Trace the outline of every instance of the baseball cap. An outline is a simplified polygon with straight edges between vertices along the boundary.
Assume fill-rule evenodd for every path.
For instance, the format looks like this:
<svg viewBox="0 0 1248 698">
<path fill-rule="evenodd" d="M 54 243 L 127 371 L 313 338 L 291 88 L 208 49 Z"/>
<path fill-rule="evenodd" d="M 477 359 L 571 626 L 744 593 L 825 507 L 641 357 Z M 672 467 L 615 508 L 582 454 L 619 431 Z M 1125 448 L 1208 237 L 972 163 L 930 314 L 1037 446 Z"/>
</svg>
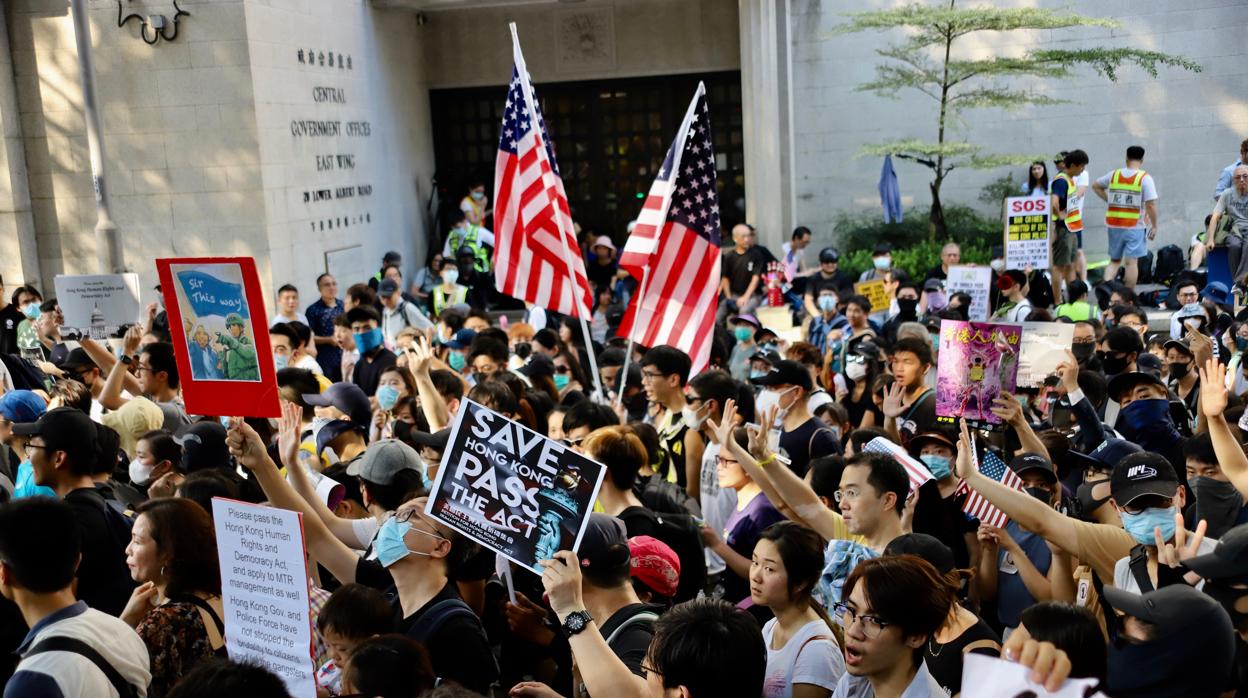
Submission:
<svg viewBox="0 0 1248 698">
<path fill-rule="evenodd" d="M 543 376 L 554 377 L 555 367 L 552 360 L 549 356 L 541 353 L 533 352 L 526 363 L 517 369 L 522 374 L 531 378 Z"/>
<path fill-rule="evenodd" d="M 583 568 L 596 571 L 613 569 L 630 564 L 630 555 L 625 525 L 620 519 L 600 513 L 591 513 L 580 542 L 578 553 Z"/>
<path fill-rule="evenodd" d="M 750 379 L 755 386 L 772 387 L 782 385 L 797 385 L 809 392 L 812 388 L 812 381 L 808 370 L 799 363 L 791 360 L 780 360 L 773 363 L 769 372 L 760 377 Z"/>
<path fill-rule="evenodd" d="M 1137 356 L 1136 363 L 1137 369 L 1141 372 L 1149 374 L 1160 380 L 1162 372 L 1162 359 L 1153 354 L 1147 352 Z"/>
<path fill-rule="evenodd" d="M 29 390 L 13 390 L 0 395 L 0 416 L 15 424 L 34 422 L 47 411 L 47 404 L 39 395 Z"/>
<path fill-rule="evenodd" d="M 85 368 L 96 368 L 97 364 L 92 360 L 85 350 L 80 347 L 76 347 L 70 351 L 62 361 L 58 367 L 65 371 L 75 371 Z"/>
<path fill-rule="evenodd" d="M 405 470 L 411 470 L 424 474 L 426 470 L 424 462 L 413 448 L 407 444 L 395 439 L 383 439 L 369 445 L 362 456 L 349 464 L 346 471 L 348 475 L 359 477 L 368 482 L 384 486 L 391 484 L 398 473 Z"/>
<path fill-rule="evenodd" d="M 630 575 L 661 596 L 669 599 L 674 597 L 679 586 L 680 564 L 678 556 L 668 545 L 650 536 L 641 535 L 627 540 L 630 556 Z"/>
<path fill-rule="evenodd" d="M 1143 594 L 1106 585 L 1104 589 L 1104 595 L 1113 608 L 1123 613 L 1156 626 L 1156 636 L 1160 638 L 1188 627 L 1201 627 L 1208 623 L 1226 626 L 1228 639 L 1230 635 L 1230 619 L 1218 601 L 1186 584 L 1172 584 Z M 1217 624 L 1217 616 L 1225 619 Z"/>
<path fill-rule="evenodd" d="M 731 323 L 745 323 L 751 325 L 757 329 L 761 328 L 761 323 L 754 314 L 741 314 L 732 317 L 729 321 Z"/>
<path fill-rule="evenodd" d="M 1242 524 L 1227 531 L 1221 538 L 1212 552 L 1190 558 L 1184 562 L 1184 565 L 1204 578 L 1225 580 L 1230 583 L 1248 583 L 1248 524 Z"/>
<path fill-rule="evenodd" d="M 305 404 L 315 406 L 330 406 L 334 407 L 348 416 L 353 423 L 368 425 L 371 419 L 371 408 L 368 398 L 360 387 L 352 383 L 341 382 L 333 384 L 320 393 L 309 393 L 301 395 Z"/>
<path fill-rule="evenodd" d="M 1151 495 L 1163 497 L 1174 497 L 1179 486 L 1179 480 L 1173 467 L 1167 459 L 1159 454 L 1150 452 L 1139 452 L 1125 457 L 1115 464 L 1111 477 L 1111 495 L 1119 506 L 1126 506 L 1139 497 Z"/>
<path fill-rule="evenodd" d="M 1096 470 L 1111 471 L 1119 461 L 1129 455 L 1142 452 L 1143 449 L 1134 443 L 1123 439 L 1115 438 L 1107 438 L 1091 452 L 1086 454 L 1072 449 L 1068 454 L 1068 461 L 1076 467 L 1085 468 L 1091 467 Z"/>
<path fill-rule="evenodd" d="M 750 357 L 750 361 L 763 361 L 773 366 L 782 360 L 778 352 L 767 349 L 757 349 Z"/>
<path fill-rule="evenodd" d="M 1190 347 L 1190 339 L 1186 337 L 1179 339 L 1171 339 L 1165 342 L 1163 348 L 1166 350 L 1173 348 L 1189 356 L 1195 356 Z"/>
<path fill-rule="evenodd" d="M 945 575 L 951 572 L 955 567 L 955 560 L 951 549 L 938 539 L 930 535 L 922 533 L 908 533 L 895 538 L 886 546 L 885 555 L 892 555 L 911 554 L 919 557 L 932 564 L 941 575 Z"/>
<path fill-rule="evenodd" d="M 387 297 L 398 292 L 399 288 L 397 282 L 389 278 L 385 278 L 380 281 L 378 287 L 378 293 L 380 296 Z"/>
<path fill-rule="evenodd" d="M 754 341 L 759 344 L 762 344 L 766 342 L 768 337 L 770 337 L 772 341 L 778 341 L 778 336 L 775 331 L 764 327 L 756 330 L 754 334 Z"/>
<path fill-rule="evenodd" d="M 930 278 L 924 281 L 922 290 L 929 292 L 939 291 L 943 289 L 944 286 L 942 280 L 935 278 Z"/>
<path fill-rule="evenodd" d="M 340 419 L 328 421 L 316 433 L 316 452 L 318 457 L 332 441 L 343 434 L 354 431 L 366 434 L 367 423 L 361 423 Z"/>
<path fill-rule="evenodd" d="M 400 253 L 396 251 L 389 251 L 384 254 L 383 259 L 383 264 L 400 264 L 402 259 Z"/>
<path fill-rule="evenodd" d="M 1110 351 L 1120 353 L 1143 352 L 1145 347 L 1139 333 L 1134 329 L 1127 327 L 1114 327 L 1104 334 L 1103 341 Z"/>
<path fill-rule="evenodd" d="M 1123 395 L 1128 394 L 1140 385 L 1147 384 L 1156 385 L 1165 388 L 1165 383 L 1151 371 L 1136 371 L 1118 374 L 1108 382 L 1108 394 L 1111 399 L 1119 401 Z"/>
<path fill-rule="evenodd" d="M 819 263 L 834 263 L 839 262 L 839 253 L 837 249 L 833 247 L 824 247 L 819 254 Z"/>
<path fill-rule="evenodd" d="M 75 462 L 85 462 L 85 458 L 94 460 L 97 447 L 97 426 L 86 413 L 71 407 L 60 407 L 43 413 L 36 421 L 16 423 L 12 425 L 12 432 L 19 436 L 40 436 L 44 441 L 48 450 L 59 450 L 67 452 Z"/>
<path fill-rule="evenodd" d="M 613 250 L 617 249 L 610 237 L 605 235 L 600 235 L 595 240 L 593 244 L 594 247 L 602 246 Z"/>
<path fill-rule="evenodd" d="M 1017 475 L 1027 471 L 1041 471 L 1050 484 L 1055 484 L 1058 480 L 1050 459 L 1039 453 L 1024 453 L 1016 456 L 1010 461 L 1009 466 Z"/>
<path fill-rule="evenodd" d="M 1231 305 L 1232 301 L 1230 292 L 1225 283 L 1218 281 L 1211 281 L 1201 293 L 1201 297 L 1210 300 L 1219 305 Z"/>
<path fill-rule="evenodd" d="M 136 397 L 123 404 L 119 409 L 104 413 L 100 423 L 115 430 L 119 435 L 121 449 L 129 456 L 134 457 L 138 439 L 147 432 L 161 427 L 164 422 L 164 412 L 152 401 L 143 397 Z"/>
<path fill-rule="evenodd" d="M 465 349 L 469 347 L 476 336 L 476 332 L 470 329 L 459 329 L 450 341 L 444 343 L 445 346 L 451 349 Z"/>
<path fill-rule="evenodd" d="M 445 451 L 448 445 L 451 431 L 449 427 L 432 433 L 420 431 L 406 422 L 399 420 L 394 423 L 395 437 L 416 449 L 426 447 L 441 453 Z"/>
<path fill-rule="evenodd" d="M 202 421 L 180 428 L 173 438 L 182 448 L 182 464 L 187 473 L 199 470 L 230 467 L 231 459 L 226 443 L 227 429 L 217 421 Z"/>
<path fill-rule="evenodd" d="M 910 453 L 913 455 L 919 453 L 925 444 L 934 443 L 950 448 L 956 452 L 957 447 L 953 440 L 947 435 L 939 431 L 928 431 L 916 435 L 911 439 L 908 445 Z"/>
</svg>

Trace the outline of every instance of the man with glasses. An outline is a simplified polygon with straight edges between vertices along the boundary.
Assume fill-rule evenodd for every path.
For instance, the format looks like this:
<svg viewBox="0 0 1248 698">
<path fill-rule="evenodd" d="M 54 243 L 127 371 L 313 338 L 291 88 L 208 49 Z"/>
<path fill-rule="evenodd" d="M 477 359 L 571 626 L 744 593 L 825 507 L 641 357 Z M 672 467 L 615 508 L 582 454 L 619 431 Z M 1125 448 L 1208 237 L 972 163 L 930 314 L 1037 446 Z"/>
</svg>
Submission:
<svg viewBox="0 0 1248 698">
<path fill-rule="evenodd" d="M 677 483 L 682 487 L 687 487 L 689 476 L 684 448 L 684 438 L 688 427 L 682 415 L 686 402 L 683 390 L 688 380 L 691 369 L 691 359 L 685 352 L 670 346 L 658 346 L 647 351 L 641 362 L 643 388 L 650 403 L 661 407 L 662 412 L 655 422 L 660 438 L 664 458 L 657 469 L 668 481 Z M 694 469 L 700 468 L 700 463 L 692 463 Z"/>
<path fill-rule="evenodd" d="M 1178 281 L 1173 293 L 1180 307 L 1200 303 L 1200 289 L 1197 281 L 1189 277 L 1184 277 Z M 1175 313 L 1170 319 L 1170 339 L 1178 339 L 1186 335 L 1179 313 Z"/>
<path fill-rule="evenodd" d="M 324 273 L 317 278 L 317 288 L 321 296 L 304 310 L 309 326 L 312 330 L 317 351 L 316 358 L 325 376 L 335 382 L 343 380 L 341 367 L 342 349 L 336 344 L 334 335 L 335 321 L 344 311 L 343 302 L 337 298 L 338 286 L 336 279 L 330 274 Z"/>
<path fill-rule="evenodd" d="M 899 555 L 864 561 L 856 567 L 845 583 L 845 598 L 830 609 L 845 630 L 844 648 L 846 672 L 841 678 L 833 695 L 837 698 L 866 698 L 881 695 L 913 697 L 943 696 L 947 693 L 929 673 L 923 660 L 923 650 L 944 623 L 955 600 L 954 591 L 930 563 L 913 555 Z"/>
<path fill-rule="evenodd" d="M 499 340 L 484 337 L 473 343 L 470 351 L 468 362 L 475 380 L 479 383 L 489 378 L 496 373 L 506 371 L 509 354 L 507 346 Z"/>
<path fill-rule="evenodd" d="M 112 615 L 119 615 L 126 605 L 134 585 L 127 567 L 125 550 L 130 538 L 129 526 L 112 509 L 94 485 L 92 477 L 98 456 L 97 425 L 85 414 L 73 408 L 63 407 L 45 412 L 37 421 L 12 425 L 13 435 L 27 437 L 26 451 L 33 469 L 35 483 L 50 488 L 72 508 L 82 540 L 82 558 L 77 570 L 77 596 L 91 607 Z"/>
<path fill-rule="evenodd" d="M 619 425 L 619 418 L 611 407 L 586 400 L 582 400 L 574 405 L 565 413 L 562 427 L 565 436 L 562 441 L 564 445 L 578 452 L 582 452 L 582 443 L 589 434 L 604 427 Z"/>
<path fill-rule="evenodd" d="M 1245 237 L 1248 233 L 1248 165 L 1241 164 L 1234 169 L 1232 177 L 1233 186 L 1222 192 L 1217 201 L 1206 231 L 1206 245 L 1208 249 L 1214 248 L 1215 234 L 1226 217 L 1230 218 L 1232 227 L 1224 242 L 1228 250 L 1228 264 L 1233 282 L 1242 286 L 1248 273 L 1248 255 L 1244 255 Z"/>
<path fill-rule="evenodd" d="M 98 399 L 103 408 L 110 410 L 120 409 L 130 398 L 126 392 L 148 398 L 160 407 L 164 416 L 162 428 L 171 433 L 191 422 L 180 399 L 180 382 L 172 343 L 154 342 L 140 347 L 142 336 L 139 327 L 131 327 L 127 332 L 123 341 L 123 355 L 113 363 Z M 97 356 L 99 351 L 109 351 L 92 342 Z M 88 344 L 84 341 L 83 348 L 91 351 Z M 135 372 L 132 378 L 129 373 L 130 367 Z"/>
</svg>

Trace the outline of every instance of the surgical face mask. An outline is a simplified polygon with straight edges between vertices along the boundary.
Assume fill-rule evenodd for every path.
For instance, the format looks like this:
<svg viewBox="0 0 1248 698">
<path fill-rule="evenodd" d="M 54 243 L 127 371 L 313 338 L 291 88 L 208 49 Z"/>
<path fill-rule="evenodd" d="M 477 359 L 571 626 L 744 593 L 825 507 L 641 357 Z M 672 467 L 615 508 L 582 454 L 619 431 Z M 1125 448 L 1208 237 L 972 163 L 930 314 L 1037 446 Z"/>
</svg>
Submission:
<svg viewBox="0 0 1248 698">
<path fill-rule="evenodd" d="M 366 354 L 382 345 L 383 337 L 382 331 L 379 327 L 375 327 L 363 332 L 353 334 L 357 350 L 362 354 Z"/>
<path fill-rule="evenodd" d="M 928 293 L 928 297 L 927 308 L 929 312 L 934 313 L 943 309 L 948 306 L 948 301 L 946 295 L 943 291 L 933 291 Z"/>
<path fill-rule="evenodd" d="M 1219 538 L 1237 523 L 1240 511 L 1244 504 L 1243 497 L 1232 483 L 1201 476 L 1189 479 L 1188 484 L 1195 495 L 1194 512 L 1194 521 L 1205 520 L 1207 524 L 1206 535 L 1211 538 Z"/>
<path fill-rule="evenodd" d="M 774 397 L 772 401 L 778 408 L 775 420 L 775 426 L 779 427 L 787 413 L 792 408 L 793 402 L 787 407 L 781 406 L 781 398 L 791 392 L 797 389 L 797 386 L 792 386 L 780 392 L 773 392 Z"/>
<path fill-rule="evenodd" d="M 739 326 L 739 327 L 734 328 L 733 332 L 735 339 L 739 342 L 747 342 L 753 337 L 753 331 L 748 327 Z"/>
<path fill-rule="evenodd" d="M 130 461 L 128 469 L 130 479 L 133 484 L 137 486 L 147 485 L 156 466 L 143 465 L 137 458 Z"/>
<path fill-rule="evenodd" d="M 825 313 L 833 313 L 837 308 L 837 298 L 834 296 L 826 296 L 820 296 L 818 300 L 818 306 L 821 311 Z"/>
<path fill-rule="evenodd" d="M 1170 541 L 1175 535 L 1175 516 L 1177 512 L 1177 507 L 1172 506 L 1164 508 L 1148 508 L 1138 513 L 1120 512 L 1123 527 L 1137 543 L 1148 546 L 1156 544 L 1155 528 L 1161 528 L 1162 541 Z"/>
<path fill-rule="evenodd" d="M 383 567 L 389 567 L 411 554 L 416 554 L 406 546 L 405 536 L 413 528 L 410 522 L 399 522 L 392 516 L 383 523 L 376 537 L 373 547 L 373 555 Z"/>
<path fill-rule="evenodd" d="M 1238 351 L 1243 352 L 1248 351 L 1248 338 L 1237 336 L 1235 338 L 1235 346 Z"/>
<path fill-rule="evenodd" d="M 289 360 L 289 354 L 275 354 L 273 356 L 275 370 L 280 370 L 287 368 Z"/>
<path fill-rule="evenodd" d="M 884 255 L 886 256 L 881 256 L 873 257 L 872 262 L 875 269 L 881 271 L 891 269 L 891 256 Z"/>
<path fill-rule="evenodd" d="M 921 454 L 920 459 L 931 473 L 935 479 L 942 480 L 948 477 L 952 474 L 951 467 L 951 459 L 947 456 L 936 454 Z"/>
<path fill-rule="evenodd" d="M 764 390 L 758 394 L 755 403 L 755 413 L 757 418 L 761 421 L 762 416 L 772 407 L 777 406 L 777 394 L 770 390 Z"/>
<path fill-rule="evenodd" d="M 1176 380 L 1180 380 L 1187 376 L 1191 367 L 1190 363 L 1176 362 L 1171 362 L 1168 364 L 1169 370 L 1169 376 Z"/>
<path fill-rule="evenodd" d="M 376 393 L 376 397 L 379 405 L 384 411 L 390 411 L 395 405 L 400 396 L 398 389 L 390 385 L 384 385 L 379 387 Z"/>
<path fill-rule="evenodd" d="M 691 429 L 699 429 L 706 420 L 706 416 L 699 417 L 696 409 L 687 405 L 681 410 L 682 419 L 687 426 Z"/>
<path fill-rule="evenodd" d="M 767 371 L 755 369 L 751 369 L 749 376 L 752 379 L 756 379 L 761 378 L 766 375 Z"/>
<path fill-rule="evenodd" d="M 998 273 L 1004 272 L 1005 268 L 1005 263 L 1004 259 L 992 259 L 989 264 L 990 268 Z"/>
<path fill-rule="evenodd" d="M 444 282 L 452 285 L 457 283 L 459 276 L 457 269 L 447 269 L 442 272 L 441 276 Z"/>
<path fill-rule="evenodd" d="M 852 380 L 858 381 L 865 377 L 867 373 L 867 367 L 865 362 L 848 362 L 845 367 L 845 376 Z"/>
<path fill-rule="evenodd" d="M 461 373 L 466 365 L 466 358 L 461 352 L 452 350 L 449 354 L 448 359 L 448 363 L 453 370 Z"/>
<path fill-rule="evenodd" d="M 33 320 L 37 319 L 40 316 L 41 312 L 38 304 L 33 303 L 29 303 L 21 308 L 22 312 L 28 319 Z"/>
<path fill-rule="evenodd" d="M 1072 343 L 1072 353 L 1080 366 L 1084 366 L 1091 358 L 1095 352 L 1095 343 L 1091 342 Z"/>
<path fill-rule="evenodd" d="M 473 191 L 471 194 L 471 198 L 475 201 L 479 201 L 484 200 L 485 196 L 484 192 L 477 191 Z"/>
<path fill-rule="evenodd" d="M 571 377 L 567 374 L 560 374 L 556 373 L 553 378 L 557 390 L 561 391 L 568 386 Z"/>
</svg>

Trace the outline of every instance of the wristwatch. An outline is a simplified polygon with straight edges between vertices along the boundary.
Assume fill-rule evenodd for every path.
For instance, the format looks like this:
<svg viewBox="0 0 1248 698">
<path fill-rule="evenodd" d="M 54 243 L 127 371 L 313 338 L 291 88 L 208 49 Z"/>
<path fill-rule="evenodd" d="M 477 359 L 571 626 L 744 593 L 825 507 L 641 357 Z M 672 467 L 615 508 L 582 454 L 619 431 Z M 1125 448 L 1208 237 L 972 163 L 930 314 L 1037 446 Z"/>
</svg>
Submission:
<svg viewBox="0 0 1248 698">
<path fill-rule="evenodd" d="M 131 356 L 126 354 L 119 357 L 119 361 L 124 364 L 131 364 L 133 360 Z"/>
<path fill-rule="evenodd" d="M 568 637 L 578 634 L 584 630 L 593 619 L 587 611 L 582 610 L 570 613 L 564 618 L 561 628 Z"/>
</svg>

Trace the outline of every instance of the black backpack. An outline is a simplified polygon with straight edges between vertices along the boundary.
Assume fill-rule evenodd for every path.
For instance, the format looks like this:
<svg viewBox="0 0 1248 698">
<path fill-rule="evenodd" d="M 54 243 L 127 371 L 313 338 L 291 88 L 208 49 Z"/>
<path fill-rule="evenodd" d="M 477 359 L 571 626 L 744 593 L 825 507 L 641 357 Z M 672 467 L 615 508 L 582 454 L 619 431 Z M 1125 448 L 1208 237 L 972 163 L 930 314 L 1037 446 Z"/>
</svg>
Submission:
<svg viewBox="0 0 1248 698">
<path fill-rule="evenodd" d="M 1153 282 L 1169 286 L 1171 283 L 1186 266 L 1183 252 L 1176 244 L 1167 244 L 1157 251 L 1155 265 L 1153 271 Z"/>
<path fill-rule="evenodd" d="M 662 475 L 657 474 L 648 478 L 639 476 L 633 488 L 636 495 L 648 509 L 657 513 L 701 517 L 700 505 L 697 500 L 689 496 L 685 489 L 677 484 L 666 480 Z"/>
</svg>

